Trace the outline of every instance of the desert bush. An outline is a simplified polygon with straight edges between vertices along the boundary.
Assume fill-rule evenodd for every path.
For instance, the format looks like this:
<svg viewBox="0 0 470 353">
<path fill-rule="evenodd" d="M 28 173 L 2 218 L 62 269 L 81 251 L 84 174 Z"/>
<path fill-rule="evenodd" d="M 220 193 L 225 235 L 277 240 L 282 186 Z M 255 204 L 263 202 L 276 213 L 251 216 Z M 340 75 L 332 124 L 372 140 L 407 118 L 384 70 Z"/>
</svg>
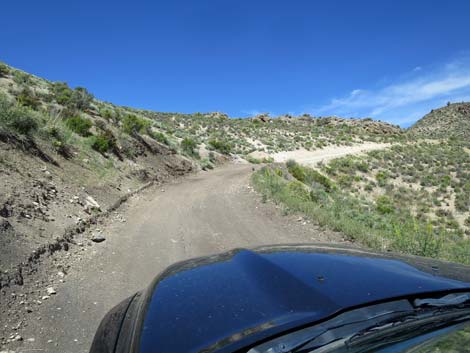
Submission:
<svg viewBox="0 0 470 353">
<path fill-rule="evenodd" d="M 199 153 L 195 150 L 197 146 L 197 142 L 192 139 L 187 137 L 181 141 L 181 148 L 184 154 L 188 155 L 188 156 L 197 158 L 199 157 Z"/>
<path fill-rule="evenodd" d="M 39 118 L 36 114 L 26 107 L 18 106 L 12 103 L 4 96 L 0 94 L 0 128 L 10 131 L 18 133 L 22 135 L 30 135 L 37 130 L 40 124 Z"/>
<path fill-rule="evenodd" d="M 17 97 L 17 101 L 20 105 L 32 108 L 32 109 L 37 110 L 41 105 L 41 103 L 39 99 L 32 90 L 27 87 L 21 91 Z"/>
<path fill-rule="evenodd" d="M 99 135 L 90 137 L 92 138 L 91 145 L 93 149 L 101 153 L 103 153 L 107 152 L 111 149 L 113 141 L 105 134 L 101 134 Z"/>
<path fill-rule="evenodd" d="M 3 63 L 0 62 L 0 77 L 4 77 L 9 74 L 10 71 L 7 65 Z"/>
<path fill-rule="evenodd" d="M 157 141 L 166 145 L 168 145 L 170 144 L 168 139 L 166 135 L 164 133 L 156 131 L 151 131 L 150 134 L 151 137 Z"/>
<path fill-rule="evenodd" d="M 356 168 L 360 171 L 364 173 L 367 173 L 369 171 L 369 167 L 366 161 L 360 161 L 356 163 Z"/>
<path fill-rule="evenodd" d="M 210 160 L 209 158 L 204 158 L 200 161 L 200 165 L 202 170 L 206 170 L 213 169 L 214 167 L 214 166 Z"/>
<path fill-rule="evenodd" d="M 301 201 L 309 201 L 310 199 L 310 195 L 306 188 L 304 184 L 298 181 L 292 181 L 287 183 L 287 191 L 292 197 L 296 198 Z"/>
<path fill-rule="evenodd" d="M 90 130 L 93 125 L 91 121 L 88 119 L 82 117 L 78 115 L 76 116 L 65 119 L 65 125 L 71 130 L 79 135 L 86 137 L 90 135 Z"/>
<path fill-rule="evenodd" d="M 462 193 L 458 193 L 455 198 L 455 206 L 458 211 L 463 212 L 468 212 L 470 209 L 470 194 L 465 192 L 460 192 Z"/>
<path fill-rule="evenodd" d="M 20 71 L 17 70 L 13 71 L 13 81 L 19 85 L 24 85 L 29 83 L 30 81 L 30 75 L 26 74 L 27 73 Z"/>
<path fill-rule="evenodd" d="M 391 200 L 388 196 L 384 195 L 377 197 L 376 203 L 376 207 L 379 213 L 383 214 L 387 214 L 392 213 L 394 208 Z"/>
<path fill-rule="evenodd" d="M 68 103 L 77 109 L 82 110 L 82 111 L 87 109 L 91 106 L 90 105 L 94 98 L 92 94 L 88 92 L 86 88 L 81 87 L 77 87 L 72 91 L 69 102 Z"/>
<path fill-rule="evenodd" d="M 229 142 L 215 139 L 208 141 L 208 145 L 212 148 L 223 154 L 227 154 L 226 155 L 230 153 L 232 149 L 232 145 Z"/>
<path fill-rule="evenodd" d="M 379 186 L 384 187 L 386 184 L 388 177 L 388 176 L 387 172 L 383 171 L 381 171 L 376 174 L 376 179 Z"/>
<path fill-rule="evenodd" d="M 303 183 L 305 182 L 305 177 L 306 177 L 304 168 L 295 161 L 293 160 L 289 160 L 286 162 L 286 166 L 289 172 L 294 178 Z"/>
<path fill-rule="evenodd" d="M 128 134 L 141 133 L 143 132 L 150 127 L 150 121 L 146 119 L 140 118 L 135 115 L 129 114 L 124 116 L 122 120 L 122 130 Z"/>
<path fill-rule="evenodd" d="M 289 182 L 275 173 L 269 168 L 264 167 L 252 175 L 252 181 L 255 187 L 264 197 L 282 205 L 284 210 L 303 213 L 321 225 L 327 226 L 331 229 L 342 232 L 351 239 L 356 240 L 366 246 L 381 250 L 388 249 L 411 254 L 441 258 L 470 264 L 470 241 L 452 237 L 444 227 L 436 228 L 425 218 L 417 219 L 408 212 L 393 209 L 392 200 L 386 196 L 379 198 L 375 206 L 366 200 L 341 191 L 340 189 L 334 189 L 329 193 L 314 185 L 307 201 L 303 192 L 305 188 L 300 182 L 294 181 L 297 185 L 288 186 Z"/>
<path fill-rule="evenodd" d="M 260 164 L 261 162 L 261 160 L 250 155 L 247 155 L 245 158 L 249 163 L 254 164 Z"/>
<path fill-rule="evenodd" d="M 108 109 L 101 109 L 100 112 L 100 116 L 109 121 L 114 120 L 115 116 L 114 112 L 112 110 Z"/>
<path fill-rule="evenodd" d="M 68 105 L 70 101 L 73 92 L 66 82 L 54 82 L 52 85 L 52 90 L 54 97 L 57 102 L 58 103 L 62 105 Z"/>
</svg>

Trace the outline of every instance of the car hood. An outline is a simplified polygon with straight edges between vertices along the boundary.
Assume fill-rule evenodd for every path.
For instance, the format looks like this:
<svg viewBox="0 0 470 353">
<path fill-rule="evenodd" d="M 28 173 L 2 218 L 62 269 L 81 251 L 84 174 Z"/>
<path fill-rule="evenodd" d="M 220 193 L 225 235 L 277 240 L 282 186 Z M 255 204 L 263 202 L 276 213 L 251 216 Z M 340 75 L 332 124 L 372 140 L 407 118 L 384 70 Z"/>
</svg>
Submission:
<svg viewBox="0 0 470 353">
<path fill-rule="evenodd" d="M 294 328 L 311 324 L 326 319 L 343 311 L 370 304 L 399 298 L 470 289 L 469 267 L 419 258 L 367 252 L 359 249 L 316 245 L 296 245 L 263 247 L 252 250 L 238 249 L 220 255 L 201 258 L 180 263 L 169 268 L 157 278 L 148 291 L 148 299 L 140 336 L 140 352 L 231 352 L 259 341 Z"/>
</svg>

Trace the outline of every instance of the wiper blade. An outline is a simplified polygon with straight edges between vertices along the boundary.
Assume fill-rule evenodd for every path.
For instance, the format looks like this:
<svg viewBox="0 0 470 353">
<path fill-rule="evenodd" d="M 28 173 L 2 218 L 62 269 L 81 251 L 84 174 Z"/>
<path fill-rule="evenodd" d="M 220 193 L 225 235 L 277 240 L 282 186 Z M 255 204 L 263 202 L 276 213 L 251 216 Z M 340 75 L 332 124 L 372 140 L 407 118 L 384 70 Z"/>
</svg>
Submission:
<svg viewBox="0 0 470 353">
<path fill-rule="evenodd" d="M 415 307 L 432 306 L 432 307 L 455 306 L 462 305 L 470 302 L 470 293 L 464 293 L 460 294 L 450 294 L 440 298 L 415 299 L 413 303 Z"/>
<path fill-rule="evenodd" d="M 422 328 L 431 329 L 440 326 L 452 325 L 456 320 L 470 320 L 470 293 L 456 293 L 439 298 L 405 299 L 373 305 L 345 312 L 327 321 L 281 336 L 260 344 L 250 349 L 248 353 L 261 353 L 310 352 L 319 349 L 328 351 L 334 346 L 340 346 L 347 347 L 345 342 L 351 345 L 367 340 L 373 343 L 375 335 L 381 334 L 387 337 L 394 334 L 395 329 L 398 336 L 400 328 L 403 334 L 416 335 Z"/>
<path fill-rule="evenodd" d="M 438 311 L 433 315 L 427 315 L 424 317 L 409 318 L 404 321 L 386 323 L 381 326 L 375 326 L 366 330 L 357 333 L 345 341 L 345 345 L 350 348 L 366 345 L 370 345 L 376 342 L 380 345 L 388 344 L 405 339 L 410 336 L 414 337 L 428 331 L 434 330 L 439 327 L 451 326 L 463 321 L 470 320 L 470 309 L 465 310 L 452 310 L 447 312 Z"/>
</svg>

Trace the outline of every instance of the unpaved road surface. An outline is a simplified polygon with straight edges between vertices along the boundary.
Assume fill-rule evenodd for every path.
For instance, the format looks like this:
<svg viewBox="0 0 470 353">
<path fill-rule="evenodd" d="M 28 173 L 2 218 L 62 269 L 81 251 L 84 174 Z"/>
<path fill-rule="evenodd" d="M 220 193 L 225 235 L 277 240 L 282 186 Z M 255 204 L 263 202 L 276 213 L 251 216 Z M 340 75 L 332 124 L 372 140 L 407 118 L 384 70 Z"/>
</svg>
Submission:
<svg viewBox="0 0 470 353">
<path fill-rule="evenodd" d="M 363 144 L 350 146 L 330 146 L 322 149 L 311 151 L 301 149 L 297 150 L 277 153 L 272 155 L 275 162 L 285 162 L 290 159 L 296 160 L 298 163 L 309 166 L 314 166 L 320 162 L 327 162 L 333 159 L 345 156 L 349 154 L 355 154 L 355 155 L 367 152 L 373 150 L 382 149 L 390 146 L 390 144 L 384 143 L 374 143 L 371 142 Z"/>
<path fill-rule="evenodd" d="M 87 353 L 95 331 L 101 319 L 108 310 L 126 297 L 147 286 L 156 275 L 172 263 L 193 257 L 211 254 L 238 247 L 251 247 L 264 244 L 314 242 L 345 242 L 340 234 L 325 230 L 294 215 L 283 215 L 282 210 L 269 203 L 262 203 L 259 195 L 252 190 L 249 182 L 253 167 L 249 165 L 232 164 L 209 172 L 203 172 L 164 186 L 154 187 L 134 197 L 117 212 L 77 240 L 83 242 L 83 246 L 73 246 L 69 252 L 56 252 L 45 265 L 49 277 L 46 282 L 30 280 L 30 292 L 24 294 L 33 312 L 9 315 L 8 327 L 5 332 L 21 335 L 22 341 L 10 343 L 0 348 L 17 352 Z M 106 241 L 97 244 L 88 241 L 92 233 L 105 235 Z M 53 285 L 57 293 L 46 300 L 41 297 L 46 294 L 46 287 Z M 65 276 L 61 272 L 65 263 L 67 269 Z M 347 154 L 342 150 L 334 156 Z M 13 327 L 19 321 L 17 330 Z"/>
<path fill-rule="evenodd" d="M 33 313 L 27 314 L 28 325 L 20 331 L 24 341 L 11 343 L 8 347 L 18 353 L 31 351 L 64 353 L 87 352 L 99 321 L 108 310 L 124 298 L 145 287 L 163 269 L 174 262 L 193 257 L 210 254 L 238 247 L 251 247 L 265 244 L 307 242 L 343 242 L 340 234 L 324 230 L 293 215 L 283 216 L 281 210 L 270 204 L 264 204 L 248 184 L 253 166 L 232 164 L 213 171 L 200 173 L 173 184 L 151 189 L 131 200 L 115 219 L 97 226 L 106 238 L 105 242 L 84 247 L 82 252 L 74 255 L 62 254 L 56 256 L 79 257 L 67 273 L 62 284 L 55 281 L 54 287 L 57 293 L 34 308 Z"/>
</svg>

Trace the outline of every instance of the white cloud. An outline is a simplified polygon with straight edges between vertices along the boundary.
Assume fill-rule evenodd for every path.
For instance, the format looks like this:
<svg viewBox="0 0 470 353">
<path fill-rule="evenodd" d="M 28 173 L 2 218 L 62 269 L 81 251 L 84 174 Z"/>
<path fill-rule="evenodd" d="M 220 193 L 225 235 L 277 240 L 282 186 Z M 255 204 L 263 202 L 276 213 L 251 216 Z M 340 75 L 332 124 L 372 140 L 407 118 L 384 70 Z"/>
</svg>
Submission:
<svg viewBox="0 0 470 353">
<path fill-rule="evenodd" d="M 470 57 L 465 57 L 445 64 L 430 70 L 417 67 L 407 74 L 393 83 L 374 90 L 360 89 L 355 89 L 348 95 L 344 97 L 331 99 L 329 103 L 316 109 L 312 109 L 310 113 L 314 115 L 366 116 L 401 124 L 406 125 L 417 120 L 432 109 L 440 106 L 449 101 L 461 101 L 470 96 Z"/>
</svg>

